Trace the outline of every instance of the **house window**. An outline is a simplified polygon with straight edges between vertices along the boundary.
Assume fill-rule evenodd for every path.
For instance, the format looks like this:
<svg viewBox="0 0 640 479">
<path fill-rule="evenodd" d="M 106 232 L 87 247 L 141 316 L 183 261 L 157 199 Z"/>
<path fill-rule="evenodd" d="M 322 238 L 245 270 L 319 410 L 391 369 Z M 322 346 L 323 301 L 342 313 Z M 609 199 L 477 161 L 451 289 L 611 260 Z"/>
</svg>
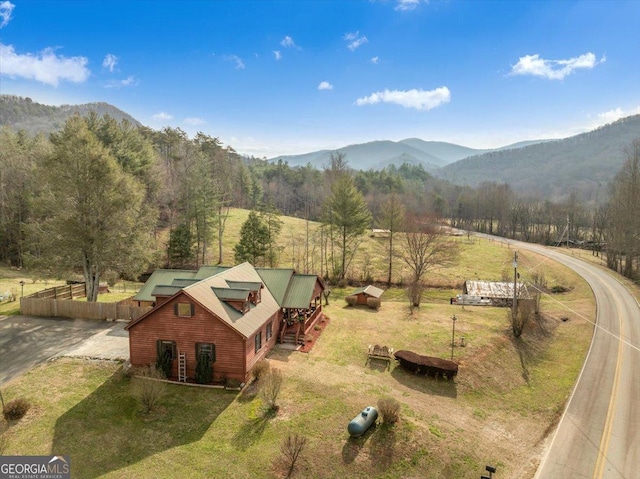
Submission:
<svg viewBox="0 0 640 479">
<path fill-rule="evenodd" d="M 201 355 L 204 354 L 208 355 L 211 360 L 211 362 L 215 362 L 215 345 L 211 343 L 196 343 L 196 358 L 200 358 Z"/>
<path fill-rule="evenodd" d="M 176 303 L 175 306 L 175 314 L 180 317 L 192 317 L 195 313 L 195 308 L 193 304 L 187 303 Z"/>
<path fill-rule="evenodd" d="M 262 345 L 262 333 L 260 332 L 256 334 L 255 339 L 255 351 L 256 353 L 261 349 Z"/>
<path fill-rule="evenodd" d="M 268 324 L 267 323 L 266 334 L 266 340 L 268 341 L 272 336 L 273 323 L 272 322 Z"/>
<path fill-rule="evenodd" d="M 176 342 L 168 340 L 157 340 L 157 347 L 158 357 L 168 356 L 172 360 L 176 358 L 177 354 L 176 353 Z"/>
</svg>

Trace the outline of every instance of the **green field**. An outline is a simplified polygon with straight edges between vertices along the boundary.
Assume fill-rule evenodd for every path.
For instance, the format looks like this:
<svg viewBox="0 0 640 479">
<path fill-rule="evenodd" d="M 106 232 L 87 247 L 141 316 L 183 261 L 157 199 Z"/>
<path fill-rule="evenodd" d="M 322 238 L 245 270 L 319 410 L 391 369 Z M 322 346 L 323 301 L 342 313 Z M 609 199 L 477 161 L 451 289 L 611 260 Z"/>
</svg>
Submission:
<svg viewBox="0 0 640 479">
<path fill-rule="evenodd" d="M 478 478 L 487 463 L 497 466 L 500 478 L 532 478 L 545 435 L 560 413 L 579 372 L 591 338 L 594 303 L 589 287 L 572 272 L 532 253 L 519 253 L 523 277 L 535 270 L 544 274 L 549 285 L 563 285 L 569 292 L 543 299 L 543 319 L 531 323 L 519 340 L 512 338 L 505 308 L 450 306 L 449 297 L 459 291 L 453 287 L 465 279 L 499 279 L 510 267 L 513 251 L 498 243 L 458 238 L 462 252 L 459 266 L 437 272 L 420 308 L 412 313 L 401 288 L 386 291 L 380 311 L 347 306 L 343 299 L 352 289 L 333 289 L 326 312 L 329 322 L 310 354 L 273 350 L 268 361 L 283 372 L 284 378 L 277 415 L 264 414 L 262 401 L 251 386 L 241 392 L 170 385 L 157 411 L 145 415 L 133 392 L 132 381 L 122 376 L 119 365 L 64 359 L 34 369 L 3 387 L 4 399 L 27 397 L 34 406 L 23 420 L 7 425 L 0 439 L 2 454 L 70 454 L 74 478 L 198 477 L 265 478 L 282 476 L 277 462 L 281 441 L 288 433 L 302 433 L 309 441 L 295 475 L 306 478 Z M 461 370 L 453 383 L 416 376 L 377 360 L 365 365 L 367 346 L 375 343 L 450 359 L 453 314 L 457 317 L 454 356 Z M 373 405 L 383 396 L 392 396 L 401 403 L 401 420 L 394 427 L 379 426 L 358 440 L 350 439 L 345 426 L 364 406 Z M 466 347 L 460 347 L 460 336 L 464 336 Z"/>
</svg>

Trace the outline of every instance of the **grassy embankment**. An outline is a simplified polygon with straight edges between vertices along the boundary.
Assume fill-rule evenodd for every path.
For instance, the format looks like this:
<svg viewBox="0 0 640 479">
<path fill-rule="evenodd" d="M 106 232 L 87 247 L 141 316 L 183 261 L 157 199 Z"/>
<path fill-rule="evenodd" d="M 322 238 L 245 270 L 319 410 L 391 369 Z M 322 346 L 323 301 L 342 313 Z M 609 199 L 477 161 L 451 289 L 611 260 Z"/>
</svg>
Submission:
<svg viewBox="0 0 640 479">
<path fill-rule="evenodd" d="M 248 392 L 237 394 L 225 391 L 170 385 L 158 411 L 145 415 L 133 395 L 131 382 L 120 375 L 118 365 L 63 360 L 36 368 L 3 388 L 5 400 L 24 395 L 35 405 L 25 418 L 5 431 L 0 442 L 4 454 L 70 454 L 74 477 L 203 477 L 266 478 L 274 476 L 273 459 L 278 456 L 281 438 L 294 431 L 310 438 L 298 471 L 298 478 L 394 478 L 399 477 L 476 478 L 488 463 L 498 466 L 501 477 L 525 478 L 533 475 L 542 439 L 558 416 L 580 370 L 591 336 L 594 305 L 589 287 L 572 272 L 532 253 L 520 252 L 521 274 L 526 280 L 533 270 L 543 273 L 549 285 L 563 285 L 569 292 L 543 300 L 544 320 L 532 322 L 520 339 L 512 339 L 505 308 L 451 307 L 449 298 L 465 278 L 499 280 L 510 270 L 513 251 L 497 243 L 458 238 L 462 250 L 459 264 L 430 276 L 432 284 L 440 286 L 429 290 L 420 309 L 411 315 L 402 290 L 387 291 L 380 311 L 346 307 L 342 299 L 351 289 L 334 289 L 325 311 L 331 320 L 310 354 L 275 351 L 268 357 L 273 367 L 281 368 L 285 379 L 279 399 L 280 410 L 275 417 L 264 414 L 260 397 Z M 457 315 L 455 357 L 461 367 L 454 383 L 409 375 L 394 364 L 365 363 L 367 346 L 376 343 L 446 358 L 451 356 L 452 314 Z M 401 421 L 393 427 L 380 426 L 358 440 L 349 440 L 345 425 L 365 406 L 374 405 L 381 396 L 392 396 L 401 403 Z M 371 252 L 378 251 L 377 240 L 368 239 Z M 458 346 L 462 334 L 467 347 Z"/>
</svg>

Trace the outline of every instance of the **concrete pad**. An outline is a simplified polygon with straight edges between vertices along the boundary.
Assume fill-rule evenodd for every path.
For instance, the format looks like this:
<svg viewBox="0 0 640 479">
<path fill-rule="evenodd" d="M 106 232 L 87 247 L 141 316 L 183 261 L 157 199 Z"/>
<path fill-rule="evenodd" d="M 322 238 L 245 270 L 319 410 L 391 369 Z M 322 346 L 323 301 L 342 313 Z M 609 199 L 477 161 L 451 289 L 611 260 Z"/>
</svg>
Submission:
<svg viewBox="0 0 640 479">
<path fill-rule="evenodd" d="M 72 357 L 107 360 L 122 361 L 127 361 L 129 358 L 129 345 L 128 332 L 124 330 L 124 326 L 128 323 L 121 322 L 117 322 L 111 327 L 97 333 L 82 342 L 67 349 L 55 355 L 55 357 Z"/>
</svg>

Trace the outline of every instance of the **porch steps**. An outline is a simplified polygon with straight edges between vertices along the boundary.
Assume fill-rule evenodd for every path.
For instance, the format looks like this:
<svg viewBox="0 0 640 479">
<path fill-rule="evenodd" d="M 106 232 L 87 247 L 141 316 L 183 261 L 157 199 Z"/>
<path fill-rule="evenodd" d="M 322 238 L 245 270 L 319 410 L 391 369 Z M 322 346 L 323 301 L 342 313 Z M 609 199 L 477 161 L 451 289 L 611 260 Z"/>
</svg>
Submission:
<svg viewBox="0 0 640 479">
<path fill-rule="evenodd" d="M 296 339 L 295 341 L 296 336 L 295 332 L 291 333 L 285 333 L 285 334 L 282 339 L 281 343 L 286 344 L 291 344 L 295 345 L 296 343 Z M 298 345 L 304 345 L 305 341 L 304 340 L 304 334 L 301 334 L 298 339 Z"/>
<path fill-rule="evenodd" d="M 187 377 L 186 376 L 186 355 L 184 352 L 180 352 L 178 358 L 178 381 L 181 382 L 186 382 Z"/>
</svg>

